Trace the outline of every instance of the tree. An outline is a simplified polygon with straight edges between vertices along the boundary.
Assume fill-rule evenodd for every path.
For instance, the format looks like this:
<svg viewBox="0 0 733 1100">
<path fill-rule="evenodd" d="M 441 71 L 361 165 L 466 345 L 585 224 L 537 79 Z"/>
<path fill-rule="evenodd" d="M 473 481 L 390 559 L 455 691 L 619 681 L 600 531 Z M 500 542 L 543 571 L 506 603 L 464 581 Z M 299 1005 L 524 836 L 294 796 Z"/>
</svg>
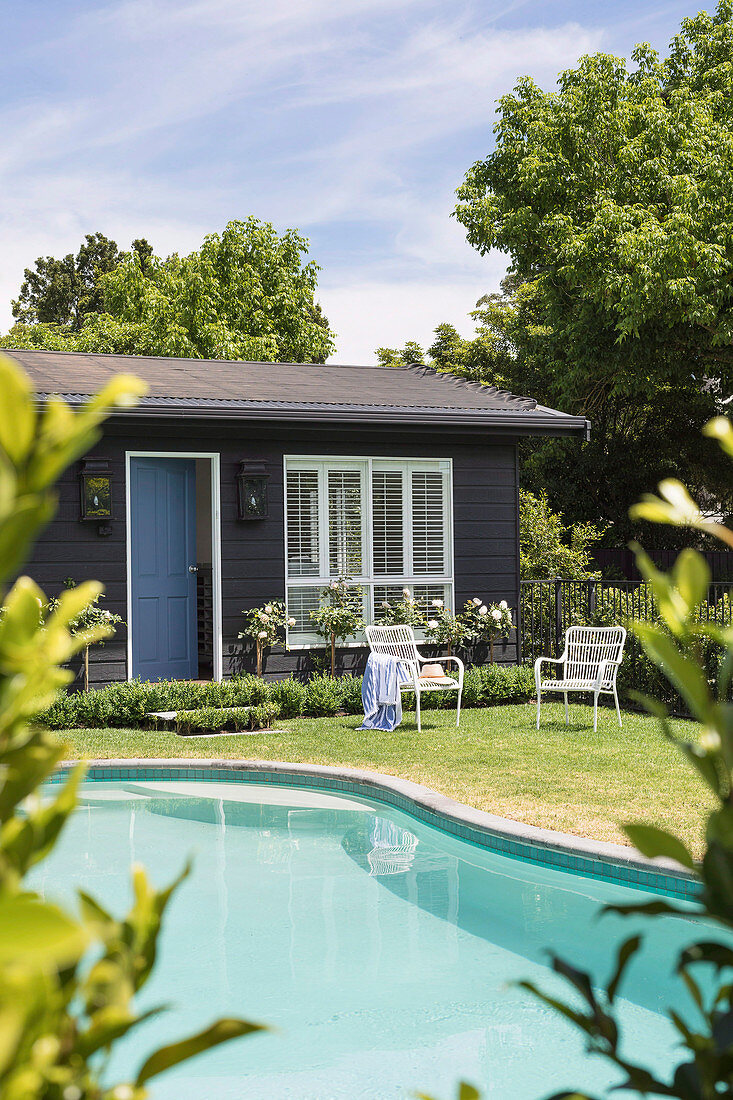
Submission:
<svg viewBox="0 0 733 1100">
<path fill-rule="evenodd" d="M 383 366 L 392 368 L 415 365 L 425 365 L 424 352 L 420 345 L 409 340 L 401 350 L 389 348 L 377 348 L 376 353 L 379 363 Z"/>
<path fill-rule="evenodd" d="M 530 487 L 546 486 L 553 507 L 561 508 L 572 522 L 595 519 L 608 523 L 607 541 L 625 542 L 631 532 L 626 512 L 633 500 L 661 477 L 685 472 L 710 512 L 732 508 L 729 474 L 717 454 L 699 444 L 699 430 L 730 392 L 733 379 L 733 240 L 728 229 L 733 222 L 733 25 L 730 0 L 721 0 L 714 15 L 702 14 L 684 21 L 664 61 L 647 44 L 636 47 L 632 72 L 621 59 L 602 54 L 582 58 L 577 67 L 560 75 L 557 91 L 543 92 L 528 76 L 500 100 L 495 149 L 471 169 L 458 193 L 457 215 L 478 251 L 500 248 L 510 256 L 510 275 L 503 299 L 485 299 L 470 366 L 467 348 L 453 340 L 441 342 L 447 355 L 478 376 L 592 419 L 592 443 L 582 450 L 577 443 L 542 443 L 534 447 L 528 471 Z M 675 534 L 649 531 L 657 545 L 669 545 Z M 565 475 L 569 457 L 576 473 L 572 480 Z"/>
<path fill-rule="evenodd" d="M 333 335 L 315 297 L 318 267 L 314 262 L 304 262 L 309 243 L 293 229 L 279 235 L 271 224 L 252 218 L 230 222 L 221 234 L 208 234 L 199 250 L 182 257 L 175 253 L 164 260 L 154 256 L 146 242 L 140 242 L 98 281 L 104 302 L 101 311 L 87 315 L 81 328 L 69 336 L 65 345 L 69 350 L 183 357 L 308 362 L 324 362 L 333 349 Z M 56 329 L 16 326 L 0 345 L 57 348 L 60 334 Z"/>
<path fill-rule="evenodd" d="M 87 234 L 75 257 L 71 253 L 60 259 L 48 256 L 37 258 L 34 269 L 26 268 L 18 299 L 12 303 L 13 316 L 23 325 L 54 325 L 70 332 L 79 332 L 87 316 L 101 311 L 103 303 L 100 278 L 120 264 L 122 256 L 115 242 L 98 233 Z M 135 240 L 132 247 L 144 265 L 153 250 L 146 240 Z"/>
<path fill-rule="evenodd" d="M 537 496 L 525 490 L 520 490 L 520 576 L 524 580 L 555 578 L 579 580 L 599 575 L 593 571 L 592 546 L 602 538 L 602 531 L 591 524 L 579 524 L 571 528 L 566 527 L 562 515 L 552 512 L 545 493 Z"/>
<path fill-rule="evenodd" d="M 146 1100 L 150 1078 L 216 1044 L 259 1030 L 258 1026 L 238 1019 L 221 1019 L 202 1032 L 149 1054 L 131 1083 L 117 1084 L 110 1078 L 108 1061 L 114 1044 L 152 1014 L 135 1010 L 134 997 L 151 976 L 162 918 L 175 886 L 155 891 L 140 866 L 132 870 L 133 902 L 129 912 L 118 919 L 81 891 L 76 915 L 54 904 L 26 884 L 27 873 L 50 853 L 74 807 L 85 765 L 78 765 L 40 797 L 41 784 L 53 775 L 66 747 L 32 721 L 73 678 L 64 666 L 82 647 L 110 635 L 109 626 L 98 623 L 76 633 L 74 624 L 103 590 L 93 581 L 65 590 L 48 614 L 46 597 L 28 576 L 21 576 L 6 593 L 4 584 L 17 573 L 38 531 L 52 518 L 56 502 L 53 485 L 63 469 L 97 442 L 101 423 L 114 406 L 131 404 L 146 388 L 132 376 L 120 374 L 76 414 L 61 400 L 51 398 L 40 410 L 27 378 L 6 357 L 0 359 L 0 595 L 4 610 L 0 622 L 0 960 L 0 1094 L 4 1100 L 119 1100 Z"/>
</svg>

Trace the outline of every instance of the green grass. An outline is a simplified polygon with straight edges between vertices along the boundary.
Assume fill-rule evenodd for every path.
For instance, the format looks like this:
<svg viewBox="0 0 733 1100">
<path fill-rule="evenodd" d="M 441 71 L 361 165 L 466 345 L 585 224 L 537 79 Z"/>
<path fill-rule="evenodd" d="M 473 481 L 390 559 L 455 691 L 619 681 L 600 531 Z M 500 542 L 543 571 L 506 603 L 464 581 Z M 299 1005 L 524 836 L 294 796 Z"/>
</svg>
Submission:
<svg viewBox="0 0 733 1100">
<path fill-rule="evenodd" d="M 569 726 L 565 727 L 562 704 L 543 704 L 542 730 L 535 730 L 535 707 L 525 704 L 464 711 L 458 731 L 451 711 L 428 711 L 423 718 L 423 731 L 418 735 L 413 713 L 406 712 L 401 726 L 393 733 L 358 732 L 359 717 L 279 720 L 278 729 L 251 736 L 184 738 L 171 733 L 129 729 L 79 729 L 58 734 L 70 747 L 69 756 L 90 758 L 167 757 L 276 760 L 365 767 L 416 781 L 470 805 L 526 823 L 597 839 L 625 842 L 617 823 L 640 819 L 677 831 L 699 853 L 702 849 L 702 817 L 711 804 L 706 788 L 674 748 L 663 740 L 657 722 L 645 715 L 625 712 L 621 731 L 613 711 L 600 710 L 598 734 L 593 733 L 591 708 L 572 706 Z M 678 720 L 672 724 L 680 736 L 694 736 L 695 726 Z"/>
</svg>

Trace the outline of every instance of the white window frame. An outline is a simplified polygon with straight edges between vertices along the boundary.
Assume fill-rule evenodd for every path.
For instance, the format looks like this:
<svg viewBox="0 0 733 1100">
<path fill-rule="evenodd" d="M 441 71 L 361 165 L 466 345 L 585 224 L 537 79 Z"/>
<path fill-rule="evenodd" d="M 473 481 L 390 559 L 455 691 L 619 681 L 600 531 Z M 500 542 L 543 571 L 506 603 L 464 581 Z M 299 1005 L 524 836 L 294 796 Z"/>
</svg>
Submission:
<svg viewBox="0 0 733 1100">
<path fill-rule="evenodd" d="M 454 606 L 453 463 L 451 458 L 377 458 L 346 455 L 296 455 L 283 456 L 285 578 L 286 600 L 290 587 L 323 588 L 334 578 L 329 572 L 330 556 L 328 521 L 328 467 L 361 470 L 362 498 L 362 573 L 351 578 L 353 584 L 366 589 L 366 622 L 374 622 L 374 589 L 385 585 L 402 587 L 443 586 L 448 604 Z M 416 575 L 406 568 L 412 565 L 412 470 L 443 473 L 445 480 L 443 526 L 445 559 L 443 573 Z M 318 470 L 319 573 L 315 575 L 290 577 L 288 571 L 288 529 L 287 484 L 288 471 L 297 468 Z M 375 574 L 373 568 L 372 519 L 372 474 L 374 470 L 393 471 L 398 469 L 403 473 L 403 564 L 405 568 L 401 574 Z M 288 630 L 287 644 L 291 650 L 301 650 L 321 647 L 325 644 L 316 634 L 306 635 L 299 633 L 291 638 Z M 347 643 L 347 647 L 360 647 L 364 645 L 363 637 Z"/>
</svg>

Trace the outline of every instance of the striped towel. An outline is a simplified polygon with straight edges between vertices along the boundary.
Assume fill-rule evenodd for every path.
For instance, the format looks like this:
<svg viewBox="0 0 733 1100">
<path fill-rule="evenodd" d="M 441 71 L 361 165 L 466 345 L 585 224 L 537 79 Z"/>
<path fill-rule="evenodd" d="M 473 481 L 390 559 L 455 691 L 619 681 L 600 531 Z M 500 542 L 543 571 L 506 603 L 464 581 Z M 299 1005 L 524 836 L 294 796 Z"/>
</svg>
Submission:
<svg viewBox="0 0 733 1100">
<path fill-rule="evenodd" d="M 391 731 L 401 723 L 402 713 L 400 683 L 406 682 L 409 678 L 397 657 L 386 655 L 370 653 L 364 675 L 362 686 L 362 698 L 364 710 L 364 720 L 359 729 L 363 730 L 372 729 Z"/>
</svg>

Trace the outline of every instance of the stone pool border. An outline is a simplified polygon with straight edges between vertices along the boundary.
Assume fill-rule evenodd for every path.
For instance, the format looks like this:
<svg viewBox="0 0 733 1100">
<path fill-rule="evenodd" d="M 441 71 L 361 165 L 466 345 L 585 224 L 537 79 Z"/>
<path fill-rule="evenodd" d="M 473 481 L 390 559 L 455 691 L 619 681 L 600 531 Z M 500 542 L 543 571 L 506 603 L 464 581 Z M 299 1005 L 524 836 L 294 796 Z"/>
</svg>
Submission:
<svg viewBox="0 0 733 1100">
<path fill-rule="evenodd" d="M 163 759 L 93 759 L 86 762 L 89 780 L 163 780 L 190 779 L 223 782 L 288 783 L 298 786 L 366 796 L 406 812 L 425 823 L 478 846 L 523 861 L 688 901 L 695 901 L 700 889 L 699 878 L 669 859 L 648 860 L 632 847 L 592 840 L 520 823 L 474 808 L 412 781 L 365 769 L 273 761 L 171 758 Z M 79 762 L 67 761 L 60 763 L 57 777 Z"/>
</svg>

